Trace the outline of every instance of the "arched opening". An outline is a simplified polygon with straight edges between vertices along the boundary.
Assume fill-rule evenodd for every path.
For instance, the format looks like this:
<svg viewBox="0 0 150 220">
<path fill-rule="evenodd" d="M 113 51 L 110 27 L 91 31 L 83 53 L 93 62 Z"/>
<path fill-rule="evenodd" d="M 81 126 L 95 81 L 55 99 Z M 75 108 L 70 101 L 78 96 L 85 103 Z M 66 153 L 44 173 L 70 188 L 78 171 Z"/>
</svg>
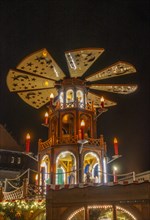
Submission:
<svg viewBox="0 0 150 220">
<path fill-rule="evenodd" d="M 44 184 L 50 184 L 50 160 L 48 155 L 45 155 L 42 159 L 40 165 L 40 174 L 41 172 L 40 179 L 40 184 L 43 184 L 44 181 Z"/>
<path fill-rule="evenodd" d="M 59 97 L 60 103 L 62 103 L 63 105 L 64 101 L 64 93 L 62 92 L 60 92 L 60 96 Z"/>
<path fill-rule="evenodd" d="M 92 220 L 104 220 L 104 219 L 108 220 L 112 220 L 114 219 L 113 215 L 114 217 L 113 209 L 112 205 L 92 205 L 87 207 L 87 210 L 89 218 L 87 219 Z M 132 213 L 125 209 L 119 206 L 116 206 L 116 216 L 118 220 L 136 220 L 136 218 Z M 86 209 L 83 207 L 79 209 L 78 209 L 71 213 L 67 219 L 68 220 L 85 220 L 85 213 Z"/>
<path fill-rule="evenodd" d="M 74 123 L 74 115 L 70 113 L 68 114 L 63 115 L 62 120 L 62 137 L 66 138 L 70 138 L 69 137 L 74 135 L 74 129 L 75 131 L 74 126 L 75 126 Z"/>
<path fill-rule="evenodd" d="M 63 151 L 65 152 L 61 152 L 57 157 L 56 162 L 56 184 L 72 184 L 76 183 L 76 159 L 73 153 L 69 151 Z"/>
<path fill-rule="evenodd" d="M 73 103 L 74 101 L 74 91 L 71 89 L 70 89 L 66 91 L 66 103 Z"/>
<path fill-rule="evenodd" d="M 89 153 L 85 154 L 84 159 L 84 182 L 89 182 L 100 183 L 101 181 L 100 165 L 100 161 L 98 155 L 96 153 L 92 152 L 87 152 Z"/>
<path fill-rule="evenodd" d="M 76 96 L 78 100 L 79 107 L 82 108 L 84 107 L 84 98 L 83 91 L 79 90 L 77 90 L 76 95 Z"/>
</svg>

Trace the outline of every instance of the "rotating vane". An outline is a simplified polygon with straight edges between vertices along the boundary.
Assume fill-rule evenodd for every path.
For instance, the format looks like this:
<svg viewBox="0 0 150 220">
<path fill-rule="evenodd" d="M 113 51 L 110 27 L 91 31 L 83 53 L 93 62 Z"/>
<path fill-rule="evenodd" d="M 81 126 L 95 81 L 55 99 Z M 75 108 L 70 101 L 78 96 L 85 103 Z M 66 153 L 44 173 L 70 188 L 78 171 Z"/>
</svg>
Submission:
<svg viewBox="0 0 150 220">
<path fill-rule="evenodd" d="M 43 49 L 30 55 L 23 59 L 15 69 L 10 69 L 7 76 L 7 85 L 10 91 L 16 93 L 28 104 L 37 109 L 49 102 L 49 96 L 52 92 L 55 98 L 58 94 L 57 87 L 58 82 L 61 85 L 66 76 L 58 65 L 46 49 Z M 137 72 L 134 66 L 128 63 L 121 61 L 117 62 L 112 65 L 89 76 L 84 78 L 84 74 L 90 67 L 99 57 L 105 50 L 102 48 L 84 48 L 65 52 L 65 55 L 70 75 L 70 78 L 83 78 L 84 84 L 88 89 L 87 101 L 93 102 L 95 107 L 100 107 L 100 96 L 93 91 L 101 91 L 122 94 L 129 94 L 134 92 L 137 88 L 137 84 L 100 84 L 96 82 L 101 80 L 133 73 Z M 117 104 L 109 100 L 105 100 L 105 106 L 107 107 L 112 106 Z"/>
</svg>

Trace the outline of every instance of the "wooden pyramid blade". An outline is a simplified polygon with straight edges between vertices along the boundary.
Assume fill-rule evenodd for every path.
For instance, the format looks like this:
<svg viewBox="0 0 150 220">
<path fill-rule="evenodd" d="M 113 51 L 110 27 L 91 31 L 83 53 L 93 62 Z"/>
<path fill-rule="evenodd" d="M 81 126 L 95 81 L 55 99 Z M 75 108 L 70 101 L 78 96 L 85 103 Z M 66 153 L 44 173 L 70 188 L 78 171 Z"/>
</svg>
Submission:
<svg viewBox="0 0 150 220">
<path fill-rule="evenodd" d="M 135 85 L 131 84 L 125 84 L 127 85 L 123 84 L 93 84 L 88 87 L 91 89 L 103 91 L 115 93 L 122 94 L 128 94 L 132 93 L 136 91 L 138 87 L 135 83 Z"/>
<path fill-rule="evenodd" d="M 17 67 L 17 69 L 25 71 L 33 74 L 58 81 L 64 78 L 65 76 L 65 74 L 63 72 L 46 49 L 43 49 L 38 51 L 34 53 L 33 53 L 22 60 Z"/>
<path fill-rule="evenodd" d="M 134 66 L 128 63 L 121 61 L 118 62 L 106 68 L 91 75 L 85 78 L 86 81 L 91 81 L 89 82 L 101 80 L 113 77 L 115 77 L 127 74 L 134 73 L 136 72 L 136 70 Z"/>
<path fill-rule="evenodd" d="M 53 93 L 55 97 L 58 94 L 56 88 L 52 88 L 50 89 L 40 90 L 30 91 L 22 92 L 18 92 L 18 94 L 23 100 L 25 102 L 33 107 L 37 109 L 41 107 L 47 103 L 49 102 L 50 98 L 50 94 Z"/>
<path fill-rule="evenodd" d="M 54 87 L 55 83 L 55 81 L 54 80 L 46 79 L 35 75 L 27 74 L 29 73 L 24 73 L 20 71 L 14 70 L 9 70 L 7 77 L 7 85 L 10 91 L 13 92 L 22 91 L 31 90 L 44 89 Z"/>
<path fill-rule="evenodd" d="M 95 108 L 97 108 L 101 107 L 101 100 L 102 96 L 98 96 L 98 95 L 92 92 L 88 92 L 87 99 L 87 100 L 89 103 L 93 103 Z M 118 103 L 114 102 L 110 101 L 111 100 L 104 99 L 104 107 L 108 107 L 116 105 Z"/>
<path fill-rule="evenodd" d="M 87 70 L 97 59 L 104 51 L 104 49 L 102 48 L 83 48 L 85 49 L 81 49 L 69 51 L 65 52 L 65 55 L 67 62 L 68 67 L 70 74 L 71 77 L 81 77 Z"/>
</svg>

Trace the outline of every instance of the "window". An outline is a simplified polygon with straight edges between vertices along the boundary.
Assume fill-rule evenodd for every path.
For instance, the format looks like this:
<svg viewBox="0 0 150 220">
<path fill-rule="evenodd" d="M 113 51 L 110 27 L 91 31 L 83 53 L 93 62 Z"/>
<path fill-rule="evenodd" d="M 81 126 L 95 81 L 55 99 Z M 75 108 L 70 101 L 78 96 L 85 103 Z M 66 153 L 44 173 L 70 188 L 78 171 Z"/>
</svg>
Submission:
<svg viewBox="0 0 150 220">
<path fill-rule="evenodd" d="M 67 90 L 66 95 L 66 103 L 74 102 L 74 93 L 72 89 L 68 89 L 70 90 Z"/>
<path fill-rule="evenodd" d="M 17 163 L 20 164 L 21 164 L 21 158 L 19 156 L 17 159 Z"/>
<path fill-rule="evenodd" d="M 60 103 L 63 103 L 64 101 L 64 93 L 62 91 L 60 94 Z"/>
<path fill-rule="evenodd" d="M 15 158 L 12 156 L 11 159 L 11 163 L 14 163 Z"/>
<path fill-rule="evenodd" d="M 80 90 L 78 90 L 76 94 L 77 99 L 78 97 L 78 102 L 83 103 L 83 92 Z"/>
</svg>

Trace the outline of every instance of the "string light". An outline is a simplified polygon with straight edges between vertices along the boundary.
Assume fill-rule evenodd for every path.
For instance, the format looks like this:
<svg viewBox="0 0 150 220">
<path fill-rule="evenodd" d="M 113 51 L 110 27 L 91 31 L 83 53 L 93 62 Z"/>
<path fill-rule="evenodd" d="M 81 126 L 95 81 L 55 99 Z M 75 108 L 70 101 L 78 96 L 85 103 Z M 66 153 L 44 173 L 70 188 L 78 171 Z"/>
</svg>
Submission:
<svg viewBox="0 0 150 220">
<path fill-rule="evenodd" d="M 28 201 L 24 200 L 15 200 L 10 201 L 2 201 L 1 204 L 2 211 L 7 215 L 7 210 L 11 210 L 12 209 L 15 215 L 15 213 L 18 215 L 23 214 L 21 215 L 26 215 L 26 211 L 34 212 L 35 211 L 40 209 L 41 211 L 45 212 L 46 210 L 45 200 L 26 200 Z"/>
<path fill-rule="evenodd" d="M 123 208 L 119 206 L 116 206 L 116 209 L 121 211 L 129 215 L 133 220 L 137 220 L 133 215 L 132 213 Z"/>
<path fill-rule="evenodd" d="M 89 209 L 87 210 L 92 209 L 105 209 L 105 210 L 109 209 L 109 211 L 113 212 L 113 206 L 111 205 L 91 205 L 87 207 Z M 125 209 L 119 206 L 116 206 L 116 210 L 119 211 L 123 211 L 121 212 L 125 213 L 130 216 L 133 220 L 137 220 L 135 216 L 133 216 L 133 214 Z M 81 207 L 81 208 L 74 211 L 67 219 L 68 220 L 72 220 L 73 216 L 74 217 L 79 213 L 83 211 L 85 212 L 85 208 L 83 207 Z"/>
<path fill-rule="evenodd" d="M 67 219 L 67 220 L 71 220 L 74 216 L 83 211 L 85 211 L 85 208 L 83 207 L 79 209 L 78 209 L 71 214 Z"/>
</svg>

